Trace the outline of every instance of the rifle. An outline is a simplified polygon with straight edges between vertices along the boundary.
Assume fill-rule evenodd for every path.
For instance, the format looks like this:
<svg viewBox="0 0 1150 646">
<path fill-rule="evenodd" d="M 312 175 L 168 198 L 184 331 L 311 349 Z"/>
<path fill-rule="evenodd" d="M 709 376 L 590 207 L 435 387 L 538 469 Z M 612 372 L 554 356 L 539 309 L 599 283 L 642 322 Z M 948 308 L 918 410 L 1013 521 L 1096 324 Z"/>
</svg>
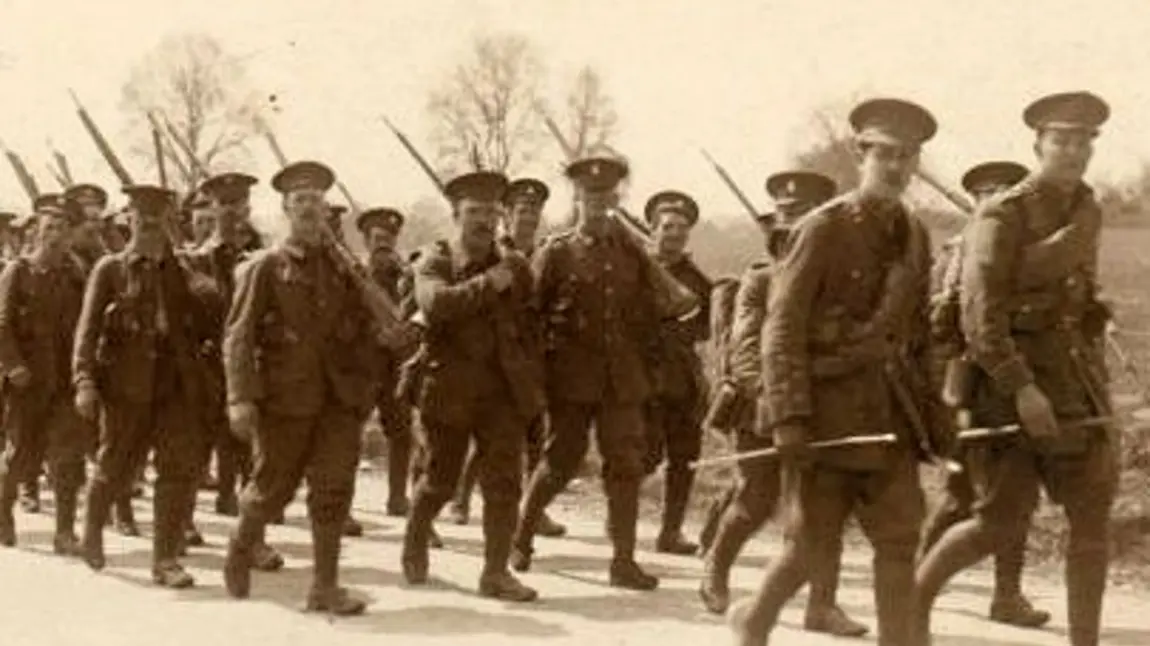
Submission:
<svg viewBox="0 0 1150 646">
<path fill-rule="evenodd" d="M 153 112 L 147 112 L 147 117 L 154 133 L 158 132 L 161 135 L 159 140 L 162 151 L 171 159 L 183 177 L 187 179 L 193 186 L 188 188 L 194 188 L 194 178 L 188 167 L 183 161 L 172 146 L 170 140 L 177 139 L 170 134 L 163 136 L 164 132 L 155 116 Z M 198 163 L 194 158 L 191 163 Z"/>
<path fill-rule="evenodd" d="M 4 142 L 0 139 L 0 146 L 8 160 L 22 187 L 28 196 L 30 201 L 34 201 L 40 194 L 38 186 L 35 180 L 17 153 L 8 148 Z"/>
<path fill-rule="evenodd" d="M 50 138 L 47 143 L 52 152 L 58 171 L 52 173 L 63 180 L 64 186 L 71 186 L 74 182 L 67 159 L 61 151 L 55 147 Z"/>
<path fill-rule="evenodd" d="M 757 222 L 760 214 L 746 195 L 743 193 L 723 166 L 716 161 L 705 149 L 700 149 L 701 154 L 703 155 L 722 180 L 741 203 L 754 222 Z"/>
<path fill-rule="evenodd" d="M 69 89 L 69 93 L 75 105 L 80 120 L 101 154 L 113 172 L 124 186 L 130 185 L 134 183 L 130 175 L 120 160 L 113 151 L 110 145 L 97 126 L 73 90 Z"/>
</svg>

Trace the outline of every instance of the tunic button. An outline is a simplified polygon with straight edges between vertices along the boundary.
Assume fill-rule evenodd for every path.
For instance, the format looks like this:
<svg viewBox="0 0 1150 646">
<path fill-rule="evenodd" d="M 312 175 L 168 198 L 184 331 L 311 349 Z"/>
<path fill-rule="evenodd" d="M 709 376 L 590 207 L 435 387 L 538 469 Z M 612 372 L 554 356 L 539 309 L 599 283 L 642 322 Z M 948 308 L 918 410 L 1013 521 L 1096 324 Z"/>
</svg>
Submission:
<svg viewBox="0 0 1150 646">
<path fill-rule="evenodd" d="M 857 224 L 861 223 L 863 219 L 861 215 L 856 215 L 852 217 L 852 222 L 856 224 Z"/>
<path fill-rule="evenodd" d="M 1075 277 L 1068 277 L 1066 280 L 1066 285 L 1070 287 L 1074 287 L 1077 283 L 1077 281 Z"/>
<path fill-rule="evenodd" d="M 1020 308 L 1023 313 L 1030 313 L 1032 309 L 1031 305 L 1027 304 L 1025 304 Z"/>
<path fill-rule="evenodd" d="M 858 269 L 853 269 L 850 274 L 851 278 L 855 280 L 859 280 L 862 276 L 862 272 Z"/>
<path fill-rule="evenodd" d="M 612 263 L 608 262 L 607 261 L 604 265 L 603 269 L 608 272 L 611 271 L 612 267 Z"/>
</svg>

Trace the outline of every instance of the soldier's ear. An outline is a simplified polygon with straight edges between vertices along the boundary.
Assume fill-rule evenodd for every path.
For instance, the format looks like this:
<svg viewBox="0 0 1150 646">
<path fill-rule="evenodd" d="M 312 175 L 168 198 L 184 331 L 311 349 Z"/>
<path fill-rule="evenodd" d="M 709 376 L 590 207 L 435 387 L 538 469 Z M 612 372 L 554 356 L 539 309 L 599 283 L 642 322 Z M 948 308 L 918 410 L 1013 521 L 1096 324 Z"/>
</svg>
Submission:
<svg viewBox="0 0 1150 646">
<path fill-rule="evenodd" d="M 848 147 L 853 160 L 856 164 L 860 164 L 865 156 L 867 150 L 869 146 L 866 144 L 861 142 L 856 138 L 851 138 Z"/>
</svg>

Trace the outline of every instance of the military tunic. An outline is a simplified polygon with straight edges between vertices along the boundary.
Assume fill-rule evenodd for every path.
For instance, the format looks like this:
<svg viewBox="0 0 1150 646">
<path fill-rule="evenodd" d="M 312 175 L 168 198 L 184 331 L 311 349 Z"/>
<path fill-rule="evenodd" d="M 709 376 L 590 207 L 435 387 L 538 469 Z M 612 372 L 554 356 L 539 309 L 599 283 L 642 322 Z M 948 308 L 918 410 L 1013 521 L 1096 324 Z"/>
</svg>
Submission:
<svg viewBox="0 0 1150 646">
<path fill-rule="evenodd" d="M 307 503 L 313 526 L 340 526 L 348 514 L 353 495 L 360 442 L 360 424 L 369 409 L 375 386 L 372 369 L 361 360 L 361 352 L 374 344 L 370 318 L 352 281 L 321 248 L 308 248 L 289 241 L 253 256 L 237 268 L 236 290 L 228 316 L 223 346 L 228 403 L 256 403 L 260 417 L 256 431 L 253 475 L 241 494 L 241 508 L 244 515 L 265 522 L 281 513 L 306 475 L 309 490 Z"/>
<path fill-rule="evenodd" d="M 66 256 L 54 265 L 34 257 L 11 260 L 0 274 L 0 372 L 7 374 L 20 367 L 31 373 L 31 382 L 23 387 L 10 382 L 4 388 L 4 434 L 7 440 L 0 468 L 0 513 L 10 514 L 18 483 L 27 473 L 38 477 L 40 464 L 47 457 L 56 491 L 57 537 L 73 538 L 77 495 L 85 479 L 85 456 L 95 445 L 95 432 L 75 412 L 70 375 L 71 352 L 84 289 L 84 278 L 79 269 Z"/>
<path fill-rule="evenodd" d="M 574 230 L 551 238 L 537 251 L 533 261 L 536 304 L 546 350 L 545 373 L 549 423 L 543 457 L 530 482 L 515 545 L 521 554 L 531 554 L 531 542 L 544 509 L 572 478 L 584 459 L 592 424 L 597 432 L 597 445 L 604 458 L 603 475 L 608 501 L 608 523 L 618 562 L 633 562 L 639 484 L 644 474 L 645 441 L 644 407 L 652 393 L 650 332 L 659 325 L 653 280 L 643 251 L 613 231 L 599 238 Z"/>
<path fill-rule="evenodd" d="M 916 465 L 916 419 L 929 402 L 922 400 L 905 407 L 897 389 L 909 387 L 899 380 L 908 369 L 926 365 L 923 353 L 929 349 L 927 306 L 930 253 L 927 229 L 899 204 L 870 202 L 857 193 L 848 193 L 820 207 L 797 224 L 789 250 L 774 271 L 763 339 L 764 429 L 797 424 L 811 441 L 896 433 L 896 444 L 821 450 L 814 454 L 812 466 L 784 468 L 784 490 L 788 508 L 786 549 L 782 558 L 770 567 L 755 608 L 756 626 L 773 626 L 783 605 L 809 575 L 812 560 L 833 552 L 848 516 L 855 513 L 875 550 L 875 585 L 880 643 L 900 644 L 908 628 L 906 610 L 913 588 L 913 560 L 924 503 Z M 834 365 L 851 355 L 849 347 L 874 339 L 882 350 L 829 372 L 822 364 Z"/>
<path fill-rule="evenodd" d="M 981 208 L 967 235 L 962 281 L 962 326 L 968 353 L 977 366 L 968 404 L 976 426 L 995 426 L 1017 422 L 1014 396 L 1023 385 L 1034 384 L 1047 396 L 1060 423 L 1109 413 L 1108 381 L 1100 348 L 1106 313 L 1095 298 L 1101 212 L 1091 190 L 1081 183 L 1068 192 L 1031 176 Z M 1025 439 L 989 442 L 967 452 L 976 497 L 975 518 L 950 529 L 930 552 L 919 571 L 920 622 L 927 622 L 933 600 L 950 576 L 1026 530 L 1040 484 L 1055 502 L 1064 507 L 1072 530 L 1067 565 L 1071 644 L 1097 644 L 1107 562 L 1107 526 L 1116 484 L 1117 464 L 1112 432 L 1098 425 L 1065 428 L 1049 443 L 1032 443 Z"/>
<path fill-rule="evenodd" d="M 72 367 L 75 389 L 95 388 L 103 405 L 100 418 L 100 442 L 94 479 L 89 489 L 85 544 L 102 548 L 98 540 L 111 498 L 128 490 L 137 466 L 143 463 L 149 450 L 154 450 L 156 462 L 154 559 L 157 565 L 174 560 L 178 549 L 186 499 L 193 494 L 200 475 L 198 452 L 200 429 L 186 423 L 187 412 L 205 407 L 205 383 L 194 345 L 200 334 L 185 270 L 169 250 L 158 259 L 149 258 L 130 246 L 124 251 L 100 258 L 89 277 L 76 333 Z"/>
<path fill-rule="evenodd" d="M 405 546 L 405 559 L 420 558 L 430 536 L 432 521 L 454 492 L 470 442 L 475 441 L 484 504 L 485 574 L 506 572 L 521 489 L 520 467 L 527 425 L 543 410 L 542 369 L 532 323 L 532 280 L 529 266 L 521 256 L 507 256 L 514 279 L 506 292 L 497 291 L 486 272 L 501 261 L 494 248 L 487 258 L 473 262 L 447 242 L 440 242 L 425 250 L 414 268 L 414 297 L 427 322 L 425 337 L 427 368 L 419 389 L 418 403 L 428 442 L 427 468 L 416 486 Z"/>
</svg>

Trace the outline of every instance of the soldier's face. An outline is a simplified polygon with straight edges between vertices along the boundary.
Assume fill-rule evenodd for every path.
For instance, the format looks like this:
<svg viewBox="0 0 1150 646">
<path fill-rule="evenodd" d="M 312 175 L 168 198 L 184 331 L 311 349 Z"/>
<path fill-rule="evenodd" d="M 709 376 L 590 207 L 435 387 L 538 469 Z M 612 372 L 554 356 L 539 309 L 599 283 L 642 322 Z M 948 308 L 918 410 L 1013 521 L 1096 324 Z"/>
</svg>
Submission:
<svg viewBox="0 0 1150 646">
<path fill-rule="evenodd" d="M 395 232 L 380 226 L 373 226 L 368 231 L 367 241 L 367 248 L 373 252 L 394 250 L 397 243 L 398 236 Z"/>
<path fill-rule="evenodd" d="M 196 243 L 201 243 L 209 238 L 216 226 L 217 217 L 211 208 L 198 208 L 192 212 L 192 222 L 193 238 Z"/>
<path fill-rule="evenodd" d="M 288 218 L 292 236 L 296 239 L 306 244 L 317 244 L 321 241 L 324 227 L 328 214 L 328 209 L 323 192 L 311 189 L 298 189 L 285 194 L 283 202 L 284 213 Z"/>
<path fill-rule="evenodd" d="M 464 198 L 456 204 L 455 211 L 456 224 L 460 229 L 462 240 L 466 246 L 476 251 L 489 248 L 494 242 L 495 234 L 499 213 L 496 203 L 492 201 L 477 200 L 470 198 Z"/>
<path fill-rule="evenodd" d="M 132 230 L 132 238 L 141 242 L 159 242 L 166 236 L 165 224 L 168 214 L 167 209 L 159 206 L 155 206 L 144 209 L 133 208 L 131 212 Z"/>
<path fill-rule="evenodd" d="M 520 201 L 514 202 L 508 214 L 508 234 L 512 237 L 519 248 L 526 249 L 533 245 L 541 220 L 542 205 L 532 201 Z"/>
<path fill-rule="evenodd" d="M 579 217 L 586 221 L 600 221 L 605 219 L 618 202 L 618 194 L 613 190 L 598 190 L 581 188 L 576 191 L 575 202 L 576 211 Z"/>
<path fill-rule="evenodd" d="M 867 143 L 857 148 L 860 159 L 860 189 L 865 193 L 878 197 L 897 199 L 909 184 L 911 178 L 918 165 L 920 150 L 918 146 L 904 145 L 895 145 L 884 143 Z"/>
<path fill-rule="evenodd" d="M 98 202 L 88 201 L 82 201 L 81 206 L 85 219 L 99 219 L 103 212 L 105 205 Z"/>
<path fill-rule="evenodd" d="M 665 253 L 681 253 L 687 246 L 691 230 L 691 224 L 688 218 L 680 213 L 662 213 L 657 219 L 653 233 L 658 251 Z"/>
<path fill-rule="evenodd" d="M 48 251 L 62 251 L 68 246 L 72 228 L 65 219 L 59 217 L 39 216 L 37 233 L 40 246 Z"/>
<path fill-rule="evenodd" d="M 1087 168 L 1093 153 L 1093 133 L 1077 130 L 1054 129 L 1041 131 L 1035 145 L 1035 150 L 1039 163 L 1039 172 L 1046 177 L 1059 180 L 1074 181 L 1081 179 Z"/>
</svg>

